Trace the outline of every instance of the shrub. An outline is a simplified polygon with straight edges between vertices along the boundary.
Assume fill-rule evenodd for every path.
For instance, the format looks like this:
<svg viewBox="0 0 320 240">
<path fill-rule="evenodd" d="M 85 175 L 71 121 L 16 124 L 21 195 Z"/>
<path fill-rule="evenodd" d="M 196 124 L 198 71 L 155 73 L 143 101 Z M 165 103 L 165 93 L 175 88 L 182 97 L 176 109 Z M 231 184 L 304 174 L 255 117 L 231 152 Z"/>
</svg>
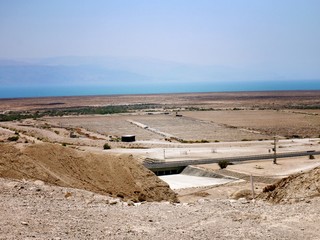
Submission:
<svg viewBox="0 0 320 240">
<path fill-rule="evenodd" d="M 292 135 L 292 138 L 301 138 L 301 136 L 297 135 Z"/>
<path fill-rule="evenodd" d="M 10 138 L 9 136 L 7 140 L 12 141 L 17 141 L 19 138 L 19 136 L 17 135 L 11 137 Z"/>
<path fill-rule="evenodd" d="M 120 142 L 121 140 L 121 138 L 119 137 L 108 137 L 111 139 L 108 141 L 115 142 Z"/>
<path fill-rule="evenodd" d="M 110 145 L 107 143 L 106 142 L 103 146 L 103 148 L 104 150 L 111 149 Z"/>
<path fill-rule="evenodd" d="M 221 170 L 222 169 L 227 168 L 228 165 L 230 165 L 230 162 L 226 160 L 220 160 L 218 163 L 218 164 Z"/>
<path fill-rule="evenodd" d="M 274 184 L 270 185 L 267 185 L 267 186 L 263 188 L 263 192 L 271 192 L 276 189 L 276 185 Z"/>
<path fill-rule="evenodd" d="M 67 146 L 67 143 L 62 143 L 62 146 L 65 146 L 63 147 Z"/>
<path fill-rule="evenodd" d="M 309 155 L 309 159 L 315 159 L 314 155 Z"/>
</svg>

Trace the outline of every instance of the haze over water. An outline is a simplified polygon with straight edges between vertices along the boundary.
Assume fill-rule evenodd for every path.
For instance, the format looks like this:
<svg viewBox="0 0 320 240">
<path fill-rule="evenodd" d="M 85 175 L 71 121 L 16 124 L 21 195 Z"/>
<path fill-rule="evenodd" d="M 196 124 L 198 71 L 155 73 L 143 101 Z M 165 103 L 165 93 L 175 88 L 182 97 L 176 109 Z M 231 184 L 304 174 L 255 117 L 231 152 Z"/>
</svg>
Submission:
<svg viewBox="0 0 320 240">
<path fill-rule="evenodd" d="M 245 91 L 266 91 L 299 90 L 320 90 L 320 81 L 298 81 L 293 83 L 283 82 L 276 82 L 268 81 L 270 82 L 258 83 L 247 82 L 249 83 L 240 82 L 230 84 L 218 83 L 200 84 L 196 83 L 184 84 L 170 84 L 170 86 L 162 84 L 156 85 L 148 85 L 144 86 L 140 85 L 134 85 L 123 88 L 120 86 L 90 86 L 48 87 L 1 87 L 0 92 L 1 98 L 39 97 L 56 96 L 76 96 L 99 95 L 130 94 L 150 94 L 173 93 L 184 93 L 207 92 L 222 92 Z"/>
<path fill-rule="evenodd" d="M 256 1 L 252 0 L 216 1 L 207 0 L 199 1 L 188 0 L 164 1 L 127 0 L 107 1 L 100 0 L 83 2 L 72 0 L 41 1 L 37 0 L 24 1 L 12 0 L 2 0 L 0 6 L 0 98 L 85 95 L 169 93 L 192 92 L 247 91 L 306 90 L 320 90 L 320 18 L 319 13 L 320 1 L 310 0 Z"/>
</svg>

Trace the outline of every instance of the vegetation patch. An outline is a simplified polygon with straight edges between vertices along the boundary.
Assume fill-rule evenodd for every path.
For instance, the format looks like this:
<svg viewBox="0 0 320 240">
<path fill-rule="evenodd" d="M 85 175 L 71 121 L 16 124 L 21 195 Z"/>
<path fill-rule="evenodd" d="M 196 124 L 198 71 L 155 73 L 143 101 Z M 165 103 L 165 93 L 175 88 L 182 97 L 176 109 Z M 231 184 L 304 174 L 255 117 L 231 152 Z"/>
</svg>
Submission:
<svg viewBox="0 0 320 240">
<path fill-rule="evenodd" d="M 178 141 L 182 143 L 209 143 L 209 141 L 207 140 L 201 139 L 203 140 L 187 140 L 179 139 Z"/>
<path fill-rule="evenodd" d="M 107 143 L 106 143 L 103 145 L 103 149 L 106 150 L 111 149 L 111 146 Z"/>
<path fill-rule="evenodd" d="M 7 140 L 10 141 L 17 141 L 19 138 L 19 136 L 17 135 L 9 137 L 8 138 Z"/>
<path fill-rule="evenodd" d="M 230 163 L 228 160 L 220 160 L 218 163 L 218 164 L 221 170 L 222 169 L 227 168 L 228 165 L 233 165 L 231 164 Z"/>
<path fill-rule="evenodd" d="M 72 107 L 66 108 L 42 109 L 34 111 L 25 111 L 21 112 L 17 111 L 11 111 L 4 114 L 0 114 L 0 122 L 7 121 L 21 120 L 25 119 L 30 118 L 36 119 L 45 116 L 54 116 L 77 115 L 89 115 L 98 114 L 100 115 L 109 114 L 126 113 L 137 110 L 152 109 L 160 108 L 162 106 L 158 104 L 135 104 L 131 105 L 115 105 L 95 107 L 87 106 Z"/>
<path fill-rule="evenodd" d="M 315 159 L 314 155 L 309 155 L 309 159 L 313 160 L 314 159 Z"/>
</svg>

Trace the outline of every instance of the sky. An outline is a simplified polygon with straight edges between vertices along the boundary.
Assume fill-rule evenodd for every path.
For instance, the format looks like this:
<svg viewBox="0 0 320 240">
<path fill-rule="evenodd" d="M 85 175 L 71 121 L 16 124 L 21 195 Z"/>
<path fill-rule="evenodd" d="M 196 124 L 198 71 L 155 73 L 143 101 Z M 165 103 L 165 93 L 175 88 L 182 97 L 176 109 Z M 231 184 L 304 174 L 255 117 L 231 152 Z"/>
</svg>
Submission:
<svg viewBox="0 0 320 240">
<path fill-rule="evenodd" d="M 241 71 L 256 71 L 260 74 L 273 75 L 282 80 L 299 79 L 320 80 L 320 0 L 198 0 L 66 0 L 45 1 L 41 0 L 0 0 L 0 59 L 14 59 L 45 58 L 63 56 L 108 56 L 122 58 L 152 59 L 201 66 L 209 66 L 235 68 Z"/>
</svg>

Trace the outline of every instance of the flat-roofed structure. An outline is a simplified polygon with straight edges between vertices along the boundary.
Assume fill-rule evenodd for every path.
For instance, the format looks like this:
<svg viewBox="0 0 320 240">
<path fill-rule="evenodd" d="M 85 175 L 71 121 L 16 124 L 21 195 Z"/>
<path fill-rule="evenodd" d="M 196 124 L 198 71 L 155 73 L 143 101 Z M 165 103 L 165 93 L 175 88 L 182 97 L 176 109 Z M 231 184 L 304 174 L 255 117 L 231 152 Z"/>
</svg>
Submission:
<svg viewBox="0 0 320 240">
<path fill-rule="evenodd" d="M 124 135 L 121 137 L 121 141 L 124 142 L 134 142 L 135 140 L 135 135 Z"/>
</svg>

